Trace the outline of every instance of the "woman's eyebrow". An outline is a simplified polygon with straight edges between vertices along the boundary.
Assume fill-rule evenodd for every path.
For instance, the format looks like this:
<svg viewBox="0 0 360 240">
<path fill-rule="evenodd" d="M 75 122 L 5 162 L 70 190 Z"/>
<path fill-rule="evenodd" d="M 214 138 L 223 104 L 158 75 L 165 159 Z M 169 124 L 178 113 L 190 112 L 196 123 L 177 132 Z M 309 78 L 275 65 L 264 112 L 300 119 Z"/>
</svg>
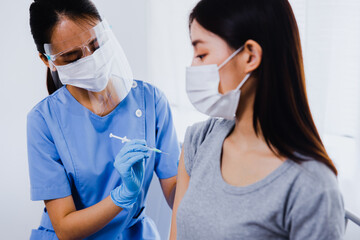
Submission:
<svg viewBox="0 0 360 240">
<path fill-rule="evenodd" d="M 197 47 L 195 46 L 199 44 L 204 44 L 205 42 L 199 39 L 192 41 L 192 42 L 193 47 Z"/>
</svg>

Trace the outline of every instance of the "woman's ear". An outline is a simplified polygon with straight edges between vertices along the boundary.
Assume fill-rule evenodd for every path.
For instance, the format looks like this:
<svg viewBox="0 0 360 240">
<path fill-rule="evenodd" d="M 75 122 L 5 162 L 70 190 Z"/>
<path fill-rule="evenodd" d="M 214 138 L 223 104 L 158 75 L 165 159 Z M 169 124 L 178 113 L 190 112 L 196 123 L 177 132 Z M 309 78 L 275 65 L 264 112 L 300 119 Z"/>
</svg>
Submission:
<svg viewBox="0 0 360 240">
<path fill-rule="evenodd" d="M 42 60 L 47 67 L 51 67 L 49 65 L 49 62 L 46 56 L 43 54 L 39 52 L 39 56 L 41 60 Z"/>
<path fill-rule="evenodd" d="M 260 65 L 262 60 L 262 50 L 261 46 L 255 41 L 253 40 L 249 40 L 245 43 L 243 52 L 246 53 L 246 58 L 245 72 L 248 73 L 255 71 Z"/>
<path fill-rule="evenodd" d="M 48 58 L 43 54 L 39 52 L 39 56 L 46 66 L 52 71 L 56 71 L 55 67 L 53 66 L 55 65 L 50 64 Z"/>
</svg>

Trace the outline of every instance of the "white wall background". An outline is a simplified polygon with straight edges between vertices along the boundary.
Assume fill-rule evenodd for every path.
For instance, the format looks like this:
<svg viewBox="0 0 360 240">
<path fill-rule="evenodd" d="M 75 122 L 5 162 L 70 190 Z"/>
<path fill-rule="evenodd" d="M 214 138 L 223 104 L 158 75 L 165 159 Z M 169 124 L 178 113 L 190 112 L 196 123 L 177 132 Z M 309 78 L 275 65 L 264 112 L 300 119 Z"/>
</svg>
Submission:
<svg viewBox="0 0 360 240">
<path fill-rule="evenodd" d="M 358 185 L 360 166 L 359 159 L 360 63 L 360 0 L 291 0 L 299 23 L 303 46 L 310 104 L 317 124 L 329 152 L 339 170 L 339 179 L 347 208 L 360 215 L 360 193 Z M 0 121 L 0 239 L 28 239 L 31 228 L 38 228 L 43 202 L 30 202 L 26 146 L 26 114 L 33 106 L 47 95 L 45 84 L 45 68 L 38 57 L 30 32 L 28 21 L 28 10 L 31 0 L 10 1 L 0 0 L 0 26 L 2 31 L 0 41 L 1 50 L 0 65 L 0 107 L 2 111 Z M 191 61 L 192 51 L 188 37 L 187 20 L 189 11 L 198 0 L 94 0 L 100 11 L 107 18 L 124 49 L 132 66 L 135 78 L 150 81 L 164 91 L 172 104 L 179 139 L 182 140 L 187 126 L 206 117 L 194 111 L 187 99 L 184 84 L 185 68 Z M 158 224 L 161 234 L 165 239 L 168 233 L 170 214 L 155 178 L 147 210 Z M 359 239 L 360 231 L 350 224 L 346 240 Z"/>
<path fill-rule="evenodd" d="M 26 114 L 36 103 L 46 96 L 45 81 L 45 69 L 36 57 L 36 53 L 29 30 L 28 21 L 28 9 L 30 1 L 21 0 L 9 2 L 0 0 L 0 25 L 2 30 L 0 41 L 1 48 L 0 67 L 1 76 L 0 77 L 0 105 L 2 110 L 0 124 L 0 159 L 1 163 L 0 172 L 0 239 L 28 239 L 31 228 L 35 227 L 36 223 L 39 219 L 41 209 L 39 204 L 30 201 L 29 190 L 29 182 L 27 162 L 26 137 Z"/>
</svg>

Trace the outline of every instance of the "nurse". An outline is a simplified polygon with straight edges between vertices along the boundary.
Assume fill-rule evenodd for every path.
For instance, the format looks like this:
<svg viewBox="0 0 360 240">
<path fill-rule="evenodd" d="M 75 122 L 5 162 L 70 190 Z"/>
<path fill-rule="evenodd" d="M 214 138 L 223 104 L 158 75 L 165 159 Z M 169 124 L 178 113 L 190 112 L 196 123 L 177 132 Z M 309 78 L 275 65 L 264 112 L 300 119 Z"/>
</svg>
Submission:
<svg viewBox="0 0 360 240">
<path fill-rule="evenodd" d="M 343 238 L 345 223 L 344 205 L 337 181 L 337 170 L 327 153 L 312 118 L 306 94 L 305 81 L 301 47 L 297 24 L 288 0 L 201 0 L 193 10 L 190 16 L 190 33 L 194 51 L 193 65 L 187 69 L 186 87 L 189 99 L 198 110 L 210 116 L 209 120 L 194 125 L 187 130 L 179 165 L 177 187 L 173 211 L 171 239 L 185 240 L 200 239 L 235 239 L 268 240 L 272 239 L 311 240 L 338 240 Z"/>
<path fill-rule="evenodd" d="M 133 80 L 132 73 L 123 51 L 106 21 L 102 19 L 93 3 L 88 0 L 36 0 L 30 6 L 30 25 L 32 34 L 40 57 L 48 68 L 47 84 L 50 95 L 35 106 L 29 113 L 27 122 L 29 167 L 31 186 L 31 199 L 35 201 L 41 200 L 46 203 L 39 228 L 32 231 L 30 239 L 159 239 L 159 235 L 153 221 L 145 215 L 146 198 L 149 186 L 155 171 L 160 180 L 163 192 L 170 207 L 172 207 L 176 182 L 177 163 L 180 152 L 168 102 L 162 92 L 149 84 Z M 114 138 L 109 138 L 110 134 L 137 140 L 126 143 Z M 149 151 L 149 147 L 160 149 L 168 154 L 162 154 Z"/>
</svg>

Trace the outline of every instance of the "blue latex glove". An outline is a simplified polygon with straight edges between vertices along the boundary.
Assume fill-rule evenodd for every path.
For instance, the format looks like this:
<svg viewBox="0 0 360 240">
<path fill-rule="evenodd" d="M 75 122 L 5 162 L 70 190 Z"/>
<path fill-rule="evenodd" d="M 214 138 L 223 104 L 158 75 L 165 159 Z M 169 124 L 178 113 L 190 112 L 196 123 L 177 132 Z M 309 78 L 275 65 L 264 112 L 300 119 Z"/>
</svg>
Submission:
<svg viewBox="0 0 360 240">
<path fill-rule="evenodd" d="M 122 208 L 130 208 L 134 205 L 141 190 L 143 183 L 144 179 L 145 163 L 145 159 L 149 158 L 149 152 L 145 140 L 132 140 L 123 147 L 118 154 L 115 159 L 114 166 L 119 173 L 122 180 L 122 184 L 116 188 L 111 192 L 111 198 L 116 205 Z"/>
</svg>

